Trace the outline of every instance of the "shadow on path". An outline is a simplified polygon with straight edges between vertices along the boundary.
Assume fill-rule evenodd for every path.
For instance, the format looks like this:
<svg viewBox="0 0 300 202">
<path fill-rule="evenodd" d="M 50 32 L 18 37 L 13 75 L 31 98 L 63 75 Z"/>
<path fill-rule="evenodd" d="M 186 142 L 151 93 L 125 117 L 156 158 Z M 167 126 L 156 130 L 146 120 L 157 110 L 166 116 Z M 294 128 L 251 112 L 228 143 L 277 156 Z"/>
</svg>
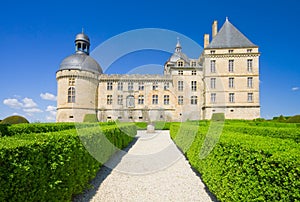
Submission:
<svg viewBox="0 0 300 202">
<path fill-rule="evenodd" d="M 85 190 L 84 193 L 74 196 L 72 201 L 75 202 L 89 202 L 96 194 L 98 189 L 102 183 L 111 173 L 114 168 L 120 163 L 122 159 L 128 152 L 133 146 L 137 141 L 139 137 L 135 137 L 133 141 L 125 148 L 121 151 L 117 151 L 114 155 L 112 155 L 108 161 L 109 165 L 109 167 L 105 166 L 105 164 L 102 166 L 98 172 L 93 180 L 91 180 L 89 184 L 93 187 L 92 188 Z"/>
</svg>

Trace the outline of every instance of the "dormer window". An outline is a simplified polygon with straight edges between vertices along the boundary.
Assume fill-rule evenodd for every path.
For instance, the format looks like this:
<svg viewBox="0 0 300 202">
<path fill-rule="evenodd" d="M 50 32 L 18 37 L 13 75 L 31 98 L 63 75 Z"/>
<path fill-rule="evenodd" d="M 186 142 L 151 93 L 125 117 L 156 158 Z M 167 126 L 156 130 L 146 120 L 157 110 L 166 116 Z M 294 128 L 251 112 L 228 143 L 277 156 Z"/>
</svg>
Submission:
<svg viewBox="0 0 300 202">
<path fill-rule="evenodd" d="M 233 53 L 233 50 L 228 50 L 228 53 Z"/>
<path fill-rule="evenodd" d="M 191 66 L 194 67 L 196 66 L 196 61 L 191 61 Z"/>
<path fill-rule="evenodd" d="M 183 67 L 184 66 L 184 62 L 182 61 L 178 61 L 177 64 L 178 67 Z"/>
</svg>

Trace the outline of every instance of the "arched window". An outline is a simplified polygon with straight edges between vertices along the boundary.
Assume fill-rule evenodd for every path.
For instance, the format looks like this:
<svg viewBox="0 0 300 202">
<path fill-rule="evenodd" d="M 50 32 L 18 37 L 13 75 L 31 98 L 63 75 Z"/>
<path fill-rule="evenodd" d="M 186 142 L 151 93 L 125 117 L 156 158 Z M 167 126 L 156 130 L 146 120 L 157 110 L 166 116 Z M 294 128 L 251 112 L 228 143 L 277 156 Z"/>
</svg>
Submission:
<svg viewBox="0 0 300 202">
<path fill-rule="evenodd" d="M 68 103 L 75 103 L 75 88 L 74 87 L 70 87 L 69 89 L 68 87 Z"/>
</svg>

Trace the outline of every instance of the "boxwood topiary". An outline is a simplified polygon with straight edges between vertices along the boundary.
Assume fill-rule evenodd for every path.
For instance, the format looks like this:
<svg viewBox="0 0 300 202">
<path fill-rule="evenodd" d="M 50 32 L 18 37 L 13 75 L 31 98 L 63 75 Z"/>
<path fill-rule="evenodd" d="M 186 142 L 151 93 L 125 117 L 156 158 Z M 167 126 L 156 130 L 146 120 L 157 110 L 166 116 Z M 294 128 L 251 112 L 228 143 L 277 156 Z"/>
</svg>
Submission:
<svg viewBox="0 0 300 202">
<path fill-rule="evenodd" d="M 29 123 L 29 121 L 25 118 L 21 116 L 15 115 L 14 116 L 10 116 L 1 121 L 1 124 L 16 124 L 25 123 Z"/>
</svg>

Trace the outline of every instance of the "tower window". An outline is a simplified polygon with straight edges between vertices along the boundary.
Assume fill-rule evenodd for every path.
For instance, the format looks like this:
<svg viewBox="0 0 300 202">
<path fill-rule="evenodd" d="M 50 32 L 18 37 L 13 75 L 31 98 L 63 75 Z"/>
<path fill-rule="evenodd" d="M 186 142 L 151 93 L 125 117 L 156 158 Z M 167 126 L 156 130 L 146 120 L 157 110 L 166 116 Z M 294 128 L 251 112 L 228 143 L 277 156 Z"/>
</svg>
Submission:
<svg viewBox="0 0 300 202">
<path fill-rule="evenodd" d="M 75 86 L 75 78 L 73 77 L 71 78 L 69 78 L 69 86 Z"/>
<path fill-rule="evenodd" d="M 164 95 L 164 105 L 169 105 L 169 95 Z"/>
<path fill-rule="evenodd" d="M 195 62 L 197 61 L 192 61 L 191 64 L 192 67 L 195 67 L 197 63 Z"/>
<path fill-rule="evenodd" d="M 229 93 L 229 101 L 230 103 L 234 103 L 235 102 L 234 93 Z"/>
<path fill-rule="evenodd" d="M 192 70 L 192 74 L 191 72 L 192 75 L 196 75 L 196 70 Z"/>
<path fill-rule="evenodd" d="M 228 53 L 233 53 L 233 50 L 228 50 Z"/>
<path fill-rule="evenodd" d="M 247 80 L 247 84 L 248 88 L 252 88 L 253 86 L 253 77 L 248 77 Z"/>
<path fill-rule="evenodd" d="M 112 98 L 112 95 L 107 95 L 107 105 L 112 105 L 112 100 L 113 102 Z"/>
<path fill-rule="evenodd" d="M 248 102 L 253 102 L 253 93 L 248 93 L 248 99 L 247 97 Z"/>
<path fill-rule="evenodd" d="M 178 73 L 178 75 L 183 75 L 183 70 L 179 70 Z"/>
<path fill-rule="evenodd" d="M 234 88 L 234 78 L 229 78 L 229 88 Z"/>
<path fill-rule="evenodd" d="M 75 103 L 75 88 L 73 87 L 69 87 L 68 92 L 68 103 Z"/>
<path fill-rule="evenodd" d="M 183 91 L 183 81 L 178 81 L 178 91 Z"/>
<path fill-rule="evenodd" d="M 216 78 L 211 78 L 211 83 L 210 81 L 211 85 L 211 89 L 215 89 L 216 87 Z"/>
<path fill-rule="evenodd" d="M 210 63 L 210 65 L 211 73 L 215 73 L 216 71 L 216 66 L 215 68 L 216 61 L 215 60 L 211 60 Z"/>
<path fill-rule="evenodd" d="M 252 51 L 252 49 L 247 49 L 247 53 L 251 53 Z"/>
<path fill-rule="evenodd" d="M 158 103 L 158 95 L 152 95 L 152 104 L 157 105 Z"/>
<path fill-rule="evenodd" d="M 211 50 L 210 52 L 211 54 L 215 54 L 215 50 Z"/>
<path fill-rule="evenodd" d="M 253 70 L 252 66 L 253 64 L 253 60 L 252 59 L 248 59 L 247 62 L 247 70 L 248 72 L 252 72 Z"/>
<path fill-rule="evenodd" d="M 191 96 L 191 104 L 193 105 L 197 105 L 197 96 Z"/>
<path fill-rule="evenodd" d="M 228 67 L 229 72 L 234 72 L 234 60 L 229 60 Z"/>
<path fill-rule="evenodd" d="M 191 81 L 191 90 L 193 91 L 197 91 L 197 81 Z"/>
<path fill-rule="evenodd" d="M 178 105 L 183 105 L 183 96 L 178 96 Z"/>
<path fill-rule="evenodd" d="M 215 103 L 216 101 L 216 93 L 211 93 L 211 103 Z"/>
<path fill-rule="evenodd" d="M 113 82 L 107 82 L 107 90 L 113 90 Z"/>
</svg>

